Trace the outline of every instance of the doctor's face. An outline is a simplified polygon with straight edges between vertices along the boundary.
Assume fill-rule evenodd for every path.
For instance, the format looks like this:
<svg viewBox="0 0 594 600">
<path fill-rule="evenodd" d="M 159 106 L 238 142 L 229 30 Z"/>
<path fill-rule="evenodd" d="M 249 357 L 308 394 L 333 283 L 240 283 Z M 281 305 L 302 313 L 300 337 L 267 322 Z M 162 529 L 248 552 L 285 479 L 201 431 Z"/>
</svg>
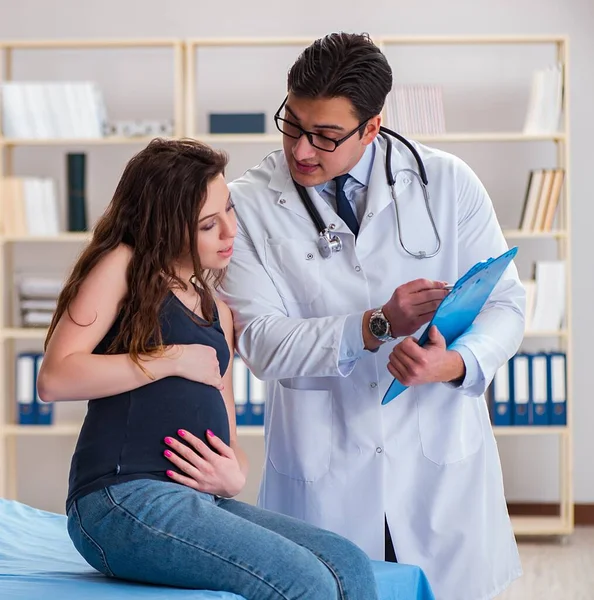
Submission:
<svg viewBox="0 0 594 600">
<path fill-rule="evenodd" d="M 283 129 L 283 148 L 291 174 L 297 183 L 307 187 L 319 185 L 348 172 L 360 159 L 367 145 L 373 141 L 379 131 L 380 117 L 375 115 L 362 125 L 350 100 L 344 97 L 328 98 L 313 98 L 299 97 L 289 93 L 287 100 L 279 116 L 284 119 L 278 123 Z M 315 146 L 317 145 L 332 148 L 333 144 L 324 138 L 337 141 L 354 132 L 331 153 Z M 300 135 L 300 129 L 313 134 L 311 143 L 307 135 Z"/>
</svg>

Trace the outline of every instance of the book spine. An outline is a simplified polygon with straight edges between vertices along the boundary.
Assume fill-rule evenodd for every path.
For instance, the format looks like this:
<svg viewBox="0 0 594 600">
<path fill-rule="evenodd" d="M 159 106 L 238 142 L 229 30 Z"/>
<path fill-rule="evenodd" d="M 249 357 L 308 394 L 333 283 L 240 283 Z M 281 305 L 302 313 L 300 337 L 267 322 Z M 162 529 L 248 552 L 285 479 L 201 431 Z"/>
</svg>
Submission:
<svg viewBox="0 0 594 600">
<path fill-rule="evenodd" d="M 87 231 L 86 196 L 85 183 L 86 155 L 83 153 L 68 153 L 67 158 L 67 171 L 68 193 L 67 203 L 68 209 L 68 230 L 72 232 L 77 231 Z"/>
</svg>

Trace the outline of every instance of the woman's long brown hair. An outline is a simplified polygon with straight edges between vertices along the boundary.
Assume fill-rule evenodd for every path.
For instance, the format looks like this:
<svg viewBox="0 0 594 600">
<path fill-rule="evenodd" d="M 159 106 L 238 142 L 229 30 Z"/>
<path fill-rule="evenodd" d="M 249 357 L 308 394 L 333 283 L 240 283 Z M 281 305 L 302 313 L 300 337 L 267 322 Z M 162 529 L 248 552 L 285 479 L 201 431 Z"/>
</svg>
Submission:
<svg viewBox="0 0 594 600">
<path fill-rule="evenodd" d="M 213 322 L 215 301 L 210 290 L 218 284 L 222 275 L 205 272 L 201 266 L 195 243 L 197 235 L 199 213 L 206 199 L 208 183 L 218 175 L 223 173 L 227 163 L 227 155 L 195 140 L 170 140 L 156 139 L 131 159 L 125 168 L 112 200 L 105 212 L 95 226 L 92 239 L 77 261 L 60 295 L 45 341 L 46 348 L 58 322 L 66 311 L 70 316 L 69 309 L 86 277 L 102 258 L 123 243 L 134 251 L 126 274 L 128 291 L 121 304 L 119 329 L 107 353 L 128 353 L 139 367 L 139 354 L 152 354 L 164 348 L 159 322 L 159 311 L 171 285 L 187 289 L 187 282 L 181 280 L 174 271 L 174 262 L 189 250 L 194 268 L 203 316 L 209 323 Z"/>
</svg>

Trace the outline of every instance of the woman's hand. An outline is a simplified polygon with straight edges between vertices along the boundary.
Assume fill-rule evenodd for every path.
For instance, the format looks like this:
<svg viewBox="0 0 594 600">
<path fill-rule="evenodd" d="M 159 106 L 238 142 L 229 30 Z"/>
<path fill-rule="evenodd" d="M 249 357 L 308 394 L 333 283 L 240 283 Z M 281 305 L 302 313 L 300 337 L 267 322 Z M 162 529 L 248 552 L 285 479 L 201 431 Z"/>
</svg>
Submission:
<svg viewBox="0 0 594 600">
<path fill-rule="evenodd" d="M 171 355 L 175 363 L 174 374 L 187 379 L 209 385 L 221 390 L 224 388 L 216 351 L 213 347 L 200 344 L 190 344 L 188 345 L 177 345 L 174 352 Z"/>
<path fill-rule="evenodd" d="M 178 430 L 178 434 L 189 444 L 185 445 L 171 437 L 166 437 L 164 441 L 172 450 L 164 450 L 165 457 L 175 465 L 185 476 L 168 469 L 167 474 L 172 480 L 185 485 L 199 491 L 227 498 L 237 495 L 245 485 L 246 479 L 233 449 L 207 429 L 207 435 L 212 449 L 195 436 L 184 430 Z"/>
</svg>

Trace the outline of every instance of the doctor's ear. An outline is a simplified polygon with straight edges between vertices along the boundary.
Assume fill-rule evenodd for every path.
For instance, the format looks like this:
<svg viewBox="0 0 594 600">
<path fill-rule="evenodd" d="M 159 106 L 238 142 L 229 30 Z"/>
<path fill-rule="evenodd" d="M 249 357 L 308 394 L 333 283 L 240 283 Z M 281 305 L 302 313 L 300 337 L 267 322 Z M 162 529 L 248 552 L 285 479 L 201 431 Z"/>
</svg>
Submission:
<svg viewBox="0 0 594 600">
<path fill-rule="evenodd" d="M 365 126 L 361 139 L 364 145 L 367 145 L 373 142 L 377 135 L 378 135 L 381 123 L 381 116 L 377 115 L 377 116 L 370 118 Z"/>
</svg>

